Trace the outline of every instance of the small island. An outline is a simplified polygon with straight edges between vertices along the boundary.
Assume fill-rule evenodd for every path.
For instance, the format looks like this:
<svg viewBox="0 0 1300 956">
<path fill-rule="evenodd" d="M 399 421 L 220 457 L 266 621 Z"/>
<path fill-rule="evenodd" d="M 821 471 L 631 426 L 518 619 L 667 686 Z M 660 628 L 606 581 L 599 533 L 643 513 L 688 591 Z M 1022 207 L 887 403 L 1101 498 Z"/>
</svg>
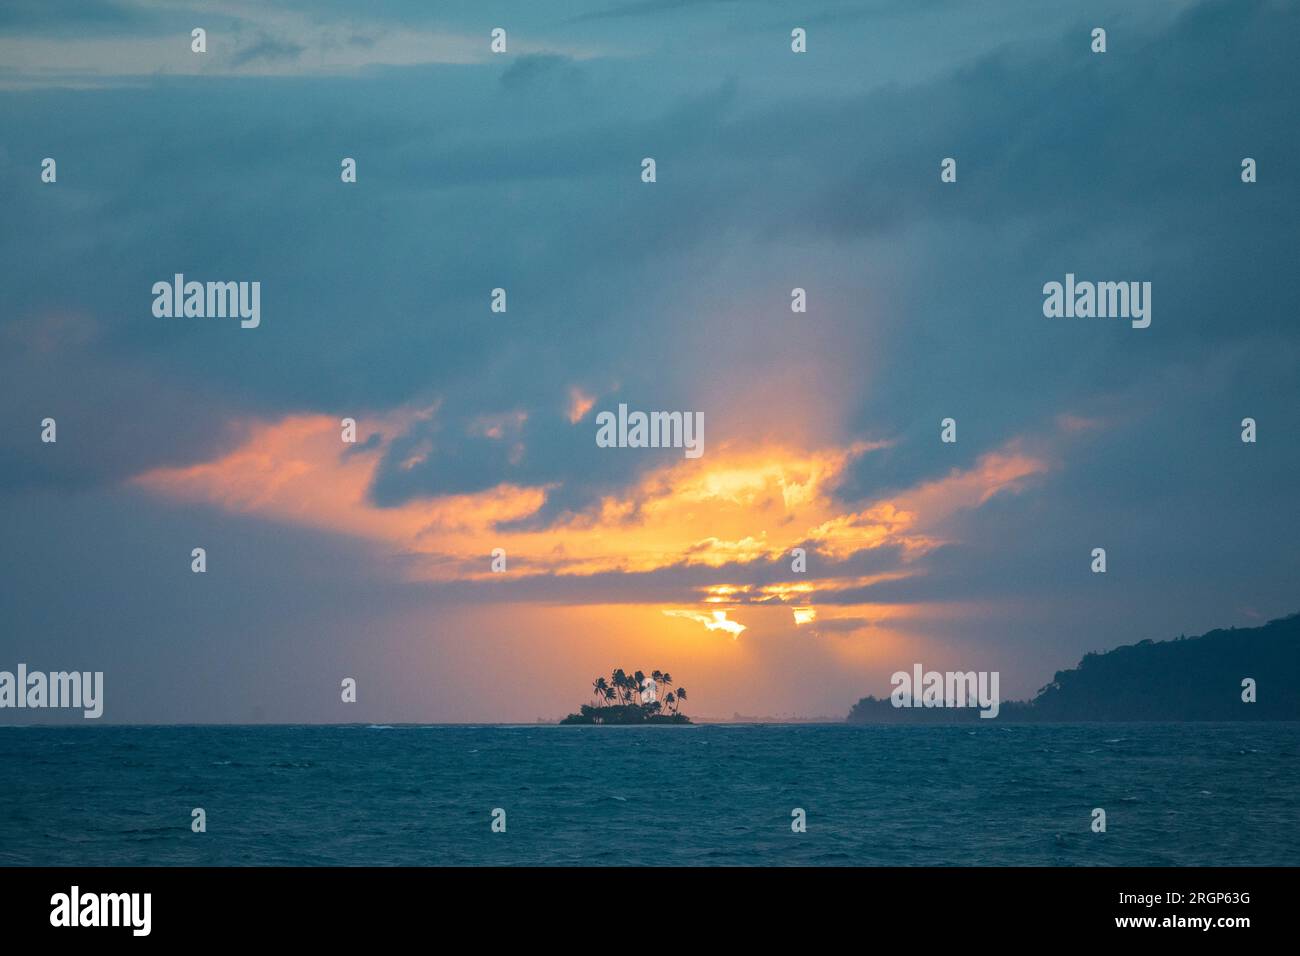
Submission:
<svg viewBox="0 0 1300 956">
<path fill-rule="evenodd" d="M 596 705 L 582 704 L 579 713 L 569 715 L 559 722 L 564 725 L 634 724 L 691 724 L 690 718 L 679 712 L 681 703 L 687 701 L 687 691 L 683 686 L 671 691 L 673 680 L 671 674 L 656 670 L 648 676 L 639 669 L 629 676 L 623 669 L 614 669 L 610 678 L 598 677 L 591 684 Z"/>
</svg>

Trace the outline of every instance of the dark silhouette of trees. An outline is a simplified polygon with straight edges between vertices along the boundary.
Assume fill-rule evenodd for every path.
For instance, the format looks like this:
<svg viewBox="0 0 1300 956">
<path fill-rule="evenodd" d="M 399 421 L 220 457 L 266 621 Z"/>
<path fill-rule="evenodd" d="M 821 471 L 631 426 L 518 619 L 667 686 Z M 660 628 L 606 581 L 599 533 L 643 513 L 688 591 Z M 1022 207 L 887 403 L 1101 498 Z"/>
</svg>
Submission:
<svg viewBox="0 0 1300 956">
<path fill-rule="evenodd" d="M 579 714 L 571 714 L 560 723 L 690 723 L 689 718 L 678 713 L 681 702 L 686 700 L 686 691 L 680 687 L 677 693 L 667 692 L 663 698 L 647 703 L 641 703 L 640 694 L 647 683 L 653 682 L 657 697 L 660 683 L 666 690 L 674 684 L 670 674 L 656 669 L 649 676 L 637 669 L 630 677 L 624 669 L 613 669 L 609 678 L 597 677 L 591 684 L 596 706 L 582 705 Z"/>
<path fill-rule="evenodd" d="M 1300 612 L 1255 628 L 1216 629 L 1201 636 L 1157 642 L 1148 639 L 1103 653 L 1087 652 L 1074 670 L 1058 671 L 1030 702 L 1002 702 L 998 721 L 1209 721 L 1300 720 Z M 870 696 L 858 701 L 848 716 L 849 723 L 978 721 L 977 708 L 894 708 L 890 700 Z M 1244 679 L 1256 681 L 1257 701 L 1248 704 L 1242 700 Z"/>
</svg>

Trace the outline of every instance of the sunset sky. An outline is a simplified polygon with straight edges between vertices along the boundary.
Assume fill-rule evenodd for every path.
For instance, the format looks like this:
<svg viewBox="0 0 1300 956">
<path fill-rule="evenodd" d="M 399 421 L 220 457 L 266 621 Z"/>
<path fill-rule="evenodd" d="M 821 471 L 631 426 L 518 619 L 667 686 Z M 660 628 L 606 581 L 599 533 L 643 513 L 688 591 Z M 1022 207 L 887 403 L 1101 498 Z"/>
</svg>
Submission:
<svg viewBox="0 0 1300 956">
<path fill-rule="evenodd" d="M 690 690 L 689 714 L 839 717 L 901 668 L 1000 670 L 1003 698 L 1027 697 L 1087 651 L 1264 621 L 1300 609 L 1298 222 L 1297 6 L 1271 2 L 1000 4 L 1000 14 L 963 2 L 761 3 L 607 0 L 578 3 L 73 3 L 0 7 L 0 528 L 0 669 L 104 670 L 106 722 L 531 721 L 573 711 L 611 668 L 666 670 Z M 1070 272 L 1083 279 L 1152 282 L 1152 322 L 1043 317 L 1042 286 Z M 195 280 L 261 282 L 261 321 L 153 317 L 151 286 L 178 273 Z M 595 416 L 618 407 L 704 412 L 706 450 L 597 448 Z M 1089 52 L 1092 27 L 1108 29 L 1108 53 Z M 491 28 L 508 30 L 508 53 L 489 52 Z M 940 159 L 957 158 L 958 182 L 940 183 Z M 808 29 L 808 53 L 790 53 L 793 27 Z M 189 52 L 194 26 L 208 30 L 208 53 Z M 358 703 L 340 702 L 341 678 L 357 679 Z M 1089 572 L 1092 548 L 1107 549 L 1107 574 Z M 340 442 L 341 418 L 357 419 L 357 444 Z M 42 158 L 57 159 L 58 183 L 40 182 Z M 357 159 L 357 183 L 340 182 L 341 158 Z M 492 288 L 508 290 L 508 312 L 489 311 Z M 208 572 L 190 573 L 192 548 L 207 549 Z M 57 419 L 58 443 L 39 441 L 43 418 Z M 1245 156 L 1258 160 L 1259 182 L 1240 182 Z M 657 183 L 641 183 L 641 158 L 656 158 Z M 1258 443 L 1239 440 L 1245 416 L 1258 420 Z M 808 312 L 791 313 L 793 287 L 807 289 Z M 943 418 L 957 419 L 957 443 L 939 441 Z M 791 549 L 806 549 L 808 572 L 791 571 Z M 493 548 L 506 550 L 508 571 L 491 572 Z"/>
</svg>

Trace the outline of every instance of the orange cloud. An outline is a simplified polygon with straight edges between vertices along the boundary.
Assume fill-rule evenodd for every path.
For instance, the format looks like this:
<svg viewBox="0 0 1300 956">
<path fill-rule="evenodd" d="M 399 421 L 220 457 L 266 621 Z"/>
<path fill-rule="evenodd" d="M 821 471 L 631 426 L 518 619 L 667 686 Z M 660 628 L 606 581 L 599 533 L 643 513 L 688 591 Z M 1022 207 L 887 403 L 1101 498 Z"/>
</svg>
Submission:
<svg viewBox="0 0 1300 956">
<path fill-rule="evenodd" d="M 342 444 L 338 419 L 323 415 L 301 415 L 246 425 L 244 443 L 223 457 L 190 466 L 153 470 L 135 477 L 134 484 L 148 492 L 178 500 L 211 504 L 232 512 L 350 535 L 404 558 L 413 578 L 431 580 L 491 580 L 490 556 L 494 548 L 506 549 L 511 576 L 649 572 L 675 566 L 714 568 L 788 559 L 792 547 L 806 544 L 834 561 L 868 549 L 899 545 L 910 559 L 941 542 L 944 522 L 958 510 L 977 507 L 996 494 L 1018 491 L 1047 467 L 1044 461 L 1013 446 L 984 456 L 973 466 L 847 514 L 831 494 L 849 463 L 880 446 L 864 443 L 810 450 L 768 443 L 748 448 L 721 446 L 703 460 L 674 460 L 600 502 L 594 510 L 539 529 L 502 531 L 501 525 L 538 514 L 552 488 L 503 484 L 482 492 L 414 499 L 393 507 L 377 507 L 368 496 L 380 462 L 394 437 L 438 412 L 437 407 L 405 410 L 362 420 L 362 434 L 380 436 L 367 446 Z M 744 582 L 717 585 L 699 597 L 702 604 L 810 603 L 816 592 L 867 586 L 886 577 L 802 580 L 759 586 Z M 487 436 L 514 443 L 523 420 L 521 412 L 477 420 L 470 426 Z M 415 449 L 405 463 L 413 467 L 430 449 Z M 706 615 L 715 627 L 740 626 L 724 618 Z M 916 573 L 902 568 L 893 577 Z"/>
<path fill-rule="evenodd" d="M 569 402 L 567 417 L 570 424 L 575 424 L 586 416 L 594 405 L 596 400 L 595 396 L 589 395 L 575 385 L 569 389 Z"/>
<path fill-rule="evenodd" d="M 1045 474 L 1050 467 L 1045 458 L 1020 451 L 1019 442 L 1013 441 L 1000 450 L 985 454 L 978 459 L 974 468 L 964 471 L 955 470 L 943 478 L 923 484 L 899 496 L 899 507 L 918 515 L 920 526 L 933 529 L 958 511 L 977 508 L 998 494 L 1022 492 L 1031 479 Z"/>
</svg>

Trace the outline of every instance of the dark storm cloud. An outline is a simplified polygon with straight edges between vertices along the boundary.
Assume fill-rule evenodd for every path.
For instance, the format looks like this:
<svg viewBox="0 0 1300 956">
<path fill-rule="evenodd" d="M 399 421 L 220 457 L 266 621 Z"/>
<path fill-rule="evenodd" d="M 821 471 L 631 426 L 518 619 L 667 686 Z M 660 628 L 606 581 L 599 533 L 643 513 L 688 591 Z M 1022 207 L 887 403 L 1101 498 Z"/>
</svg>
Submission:
<svg viewBox="0 0 1300 956">
<path fill-rule="evenodd" d="M 849 500 L 887 492 L 952 467 L 1063 411 L 1079 411 L 1180 349 L 1280 328 L 1297 279 L 1281 262 L 1295 226 L 1294 182 L 1268 159 L 1288 155 L 1295 135 L 1276 81 L 1297 71 L 1273 36 L 1295 32 L 1295 13 L 1259 5 L 1208 4 L 1179 19 L 1167 33 L 1126 38 L 1123 49 L 1097 58 L 1074 36 L 1052 38 L 1047 49 L 1001 51 L 921 86 L 782 101 L 721 77 L 703 91 L 676 94 L 643 81 L 638 111 L 600 92 L 622 65 L 525 55 L 502 67 L 429 68 L 359 81 L 284 82 L 272 98 L 247 96 L 248 81 L 184 81 L 138 94 L 154 131 L 142 153 L 138 120 L 100 106 L 113 92 L 71 98 L 68 131 L 24 144 L 43 114 L 32 108 L 9 150 L 8 172 L 19 179 L 18 153 L 57 152 L 64 157 L 62 192 L 52 200 L 29 175 L 17 193 L 16 218 L 63 246 L 84 227 L 87 203 L 115 227 L 111 253 L 74 243 L 53 257 L 14 243 L 23 278 L 12 291 L 21 315 L 32 315 L 56 286 L 65 304 L 103 315 L 106 346 L 244 397 L 267 412 L 445 400 L 428 466 L 379 476 L 376 501 L 485 487 L 498 468 L 524 479 L 561 483 L 550 507 L 579 507 L 638 469 L 584 449 L 558 409 L 571 385 L 660 407 L 689 407 L 708 356 L 675 351 L 682 327 L 701 317 L 669 314 L 667 293 L 690 256 L 709 256 L 737 235 L 768 244 L 826 241 L 844 243 L 843 273 L 853 271 L 853 243 L 887 235 L 897 258 L 883 267 L 894 307 L 866 319 L 835 314 L 845 349 L 890 356 L 863 390 L 848 433 L 893 440 L 891 450 L 863 458 L 843 490 Z M 207 278 L 252 274 L 263 281 L 270 317 L 255 339 L 149 320 L 147 286 L 157 278 L 202 269 Z M 1158 317 L 1146 334 L 1085 324 L 1044 325 L 1040 285 L 1066 272 L 1154 279 Z M 500 444 L 468 438 L 470 421 L 520 408 L 529 411 L 520 466 L 511 469 Z M 1234 172 L 1246 148 L 1265 163 L 1264 182 L 1244 191 Z M 650 201 L 637 179 L 639 156 L 655 152 L 662 169 Z M 333 163 L 356 154 L 361 177 L 355 191 L 341 190 Z M 938 420 L 957 416 L 962 440 L 953 448 L 936 448 Z M 487 292 L 499 284 L 510 289 L 511 314 L 488 315 Z M 938 185 L 937 158 L 958 156 L 959 184 Z M 450 106 L 432 111 L 419 93 L 434 81 Z M 1239 88 L 1206 80 L 1231 69 Z M 1204 64 L 1189 77 L 1181 58 Z"/>
</svg>

